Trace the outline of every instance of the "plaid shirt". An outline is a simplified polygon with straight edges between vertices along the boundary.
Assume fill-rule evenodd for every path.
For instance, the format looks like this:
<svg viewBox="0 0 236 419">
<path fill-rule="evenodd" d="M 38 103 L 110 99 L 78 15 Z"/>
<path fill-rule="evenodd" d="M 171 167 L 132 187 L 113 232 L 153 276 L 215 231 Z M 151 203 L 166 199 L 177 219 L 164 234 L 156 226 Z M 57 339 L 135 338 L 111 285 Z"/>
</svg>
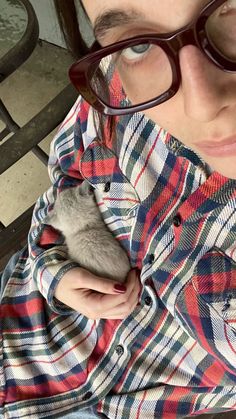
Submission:
<svg viewBox="0 0 236 419">
<path fill-rule="evenodd" d="M 141 114 L 136 114 L 117 118 L 115 145 L 105 140 L 103 145 L 97 140 L 91 108 L 79 98 L 52 143 L 49 171 L 53 186 L 37 201 L 29 237 L 29 248 L 23 251 L 5 289 L 1 307 L 1 321 L 3 342 L 1 348 L 1 418 L 59 418 L 70 412 L 96 404 L 99 411 L 113 419 L 170 419 L 181 418 L 192 413 L 215 413 L 236 409 L 236 181 L 228 179 L 216 173 L 207 174 L 205 165 L 198 156 Z M 52 207 L 57 193 L 66 187 L 75 185 L 84 177 L 95 187 L 96 199 L 106 224 L 128 252 L 132 266 L 141 269 L 142 292 L 139 304 L 130 316 L 122 321 L 103 320 L 95 322 L 57 302 L 54 298 L 55 287 L 65 272 L 77 265 L 68 259 L 62 236 L 42 223 L 43 219 Z"/>
</svg>

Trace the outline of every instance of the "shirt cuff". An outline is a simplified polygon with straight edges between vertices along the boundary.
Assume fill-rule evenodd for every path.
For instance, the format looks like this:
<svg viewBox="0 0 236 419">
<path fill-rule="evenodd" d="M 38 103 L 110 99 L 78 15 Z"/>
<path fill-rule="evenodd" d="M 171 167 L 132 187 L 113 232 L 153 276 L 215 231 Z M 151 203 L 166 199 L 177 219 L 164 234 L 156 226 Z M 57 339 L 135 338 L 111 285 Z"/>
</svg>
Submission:
<svg viewBox="0 0 236 419">
<path fill-rule="evenodd" d="M 34 261 L 32 265 L 32 269 L 33 279 L 36 281 L 38 289 L 46 300 L 51 309 L 58 314 L 66 315 L 71 314 L 75 312 L 73 309 L 58 301 L 55 297 L 55 291 L 58 284 L 61 279 L 65 274 L 65 273 L 74 268 L 78 268 L 79 264 L 69 259 L 65 246 L 57 246 L 59 247 L 54 247 L 45 251 L 36 259 Z"/>
</svg>

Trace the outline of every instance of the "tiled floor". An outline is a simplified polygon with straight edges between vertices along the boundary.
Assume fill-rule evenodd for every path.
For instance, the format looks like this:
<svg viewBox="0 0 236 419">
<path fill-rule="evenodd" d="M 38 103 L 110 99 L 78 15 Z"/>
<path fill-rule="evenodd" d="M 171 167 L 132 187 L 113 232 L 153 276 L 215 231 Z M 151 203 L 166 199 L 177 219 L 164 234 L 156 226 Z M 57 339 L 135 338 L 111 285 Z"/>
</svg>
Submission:
<svg viewBox="0 0 236 419">
<path fill-rule="evenodd" d="M 71 56 L 66 50 L 44 42 L 37 46 L 30 58 L 19 69 L 0 84 L 0 96 L 6 106 L 17 123 L 22 126 L 43 108 L 51 99 L 58 94 L 69 81 L 67 75 L 68 69 L 73 60 Z M 30 152 L 22 159 L 12 167 L 0 176 L 0 221 L 5 225 L 7 225 L 34 203 L 38 196 L 46 190 L 50 184 L 46 167 Z M 48 153 L 50 144 L 53 134 L 41 143 L 43 149 Z M 0 58 L 3 54 L 5 46 L 4 42 L 0 42 Z M 4 126 L 0 124 L 0 129 Z"/>
</svg>

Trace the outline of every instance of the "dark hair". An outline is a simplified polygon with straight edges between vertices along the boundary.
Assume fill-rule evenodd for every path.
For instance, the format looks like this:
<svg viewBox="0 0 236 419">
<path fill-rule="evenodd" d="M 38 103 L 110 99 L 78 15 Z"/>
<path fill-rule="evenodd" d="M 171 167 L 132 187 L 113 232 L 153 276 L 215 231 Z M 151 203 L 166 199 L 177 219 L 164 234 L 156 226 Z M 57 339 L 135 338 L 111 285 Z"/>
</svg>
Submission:
<svg viewBox="0 0 236 419">
<path fill-rule="evenodd" d="M 90 21 L 84 8 L 82 2 L 79 2 L 79 7 L 77 12 L 74 0 L 54 0 L 54 2 L 59 22 L 67 47 L 74 57 L 75 59 L 79 59 L 88 53 L 91 43 L 95 40 L 94 37 Z M 115 118 L 113 117 L 103 115 L 94 110 L 94 120 L 98 138 L 102 141 L 105 135 L 105 131 L 109 136 L 109 141 L 113 141 L 115 132 Z M 85 35 L 82 33 L 81 24 L 84 23 L 86 28 L 89 33 L 89 39 L 85 39 Z"/>
</svg>

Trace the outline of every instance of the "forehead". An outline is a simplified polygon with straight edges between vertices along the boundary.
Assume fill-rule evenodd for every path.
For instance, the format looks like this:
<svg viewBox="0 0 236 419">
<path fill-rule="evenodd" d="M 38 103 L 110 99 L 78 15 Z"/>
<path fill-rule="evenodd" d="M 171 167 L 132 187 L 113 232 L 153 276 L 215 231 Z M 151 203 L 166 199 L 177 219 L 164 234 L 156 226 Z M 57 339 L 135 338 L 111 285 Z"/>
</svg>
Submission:
<svg viewBox="0 0 236 419">
<path fill-rule="evenodd" d="M 93 25 L 94 25 L 98 17 L 111 11 L 117 10 L 127 12 L 131 10 L 139 15 L 146 21 L 155 22 L 168 30 L 174 30 L 188 23 L 201 8 L 210 2 L 210 0 L 136 0 L 82 0 L 88 14 Z"/>
</svg>

